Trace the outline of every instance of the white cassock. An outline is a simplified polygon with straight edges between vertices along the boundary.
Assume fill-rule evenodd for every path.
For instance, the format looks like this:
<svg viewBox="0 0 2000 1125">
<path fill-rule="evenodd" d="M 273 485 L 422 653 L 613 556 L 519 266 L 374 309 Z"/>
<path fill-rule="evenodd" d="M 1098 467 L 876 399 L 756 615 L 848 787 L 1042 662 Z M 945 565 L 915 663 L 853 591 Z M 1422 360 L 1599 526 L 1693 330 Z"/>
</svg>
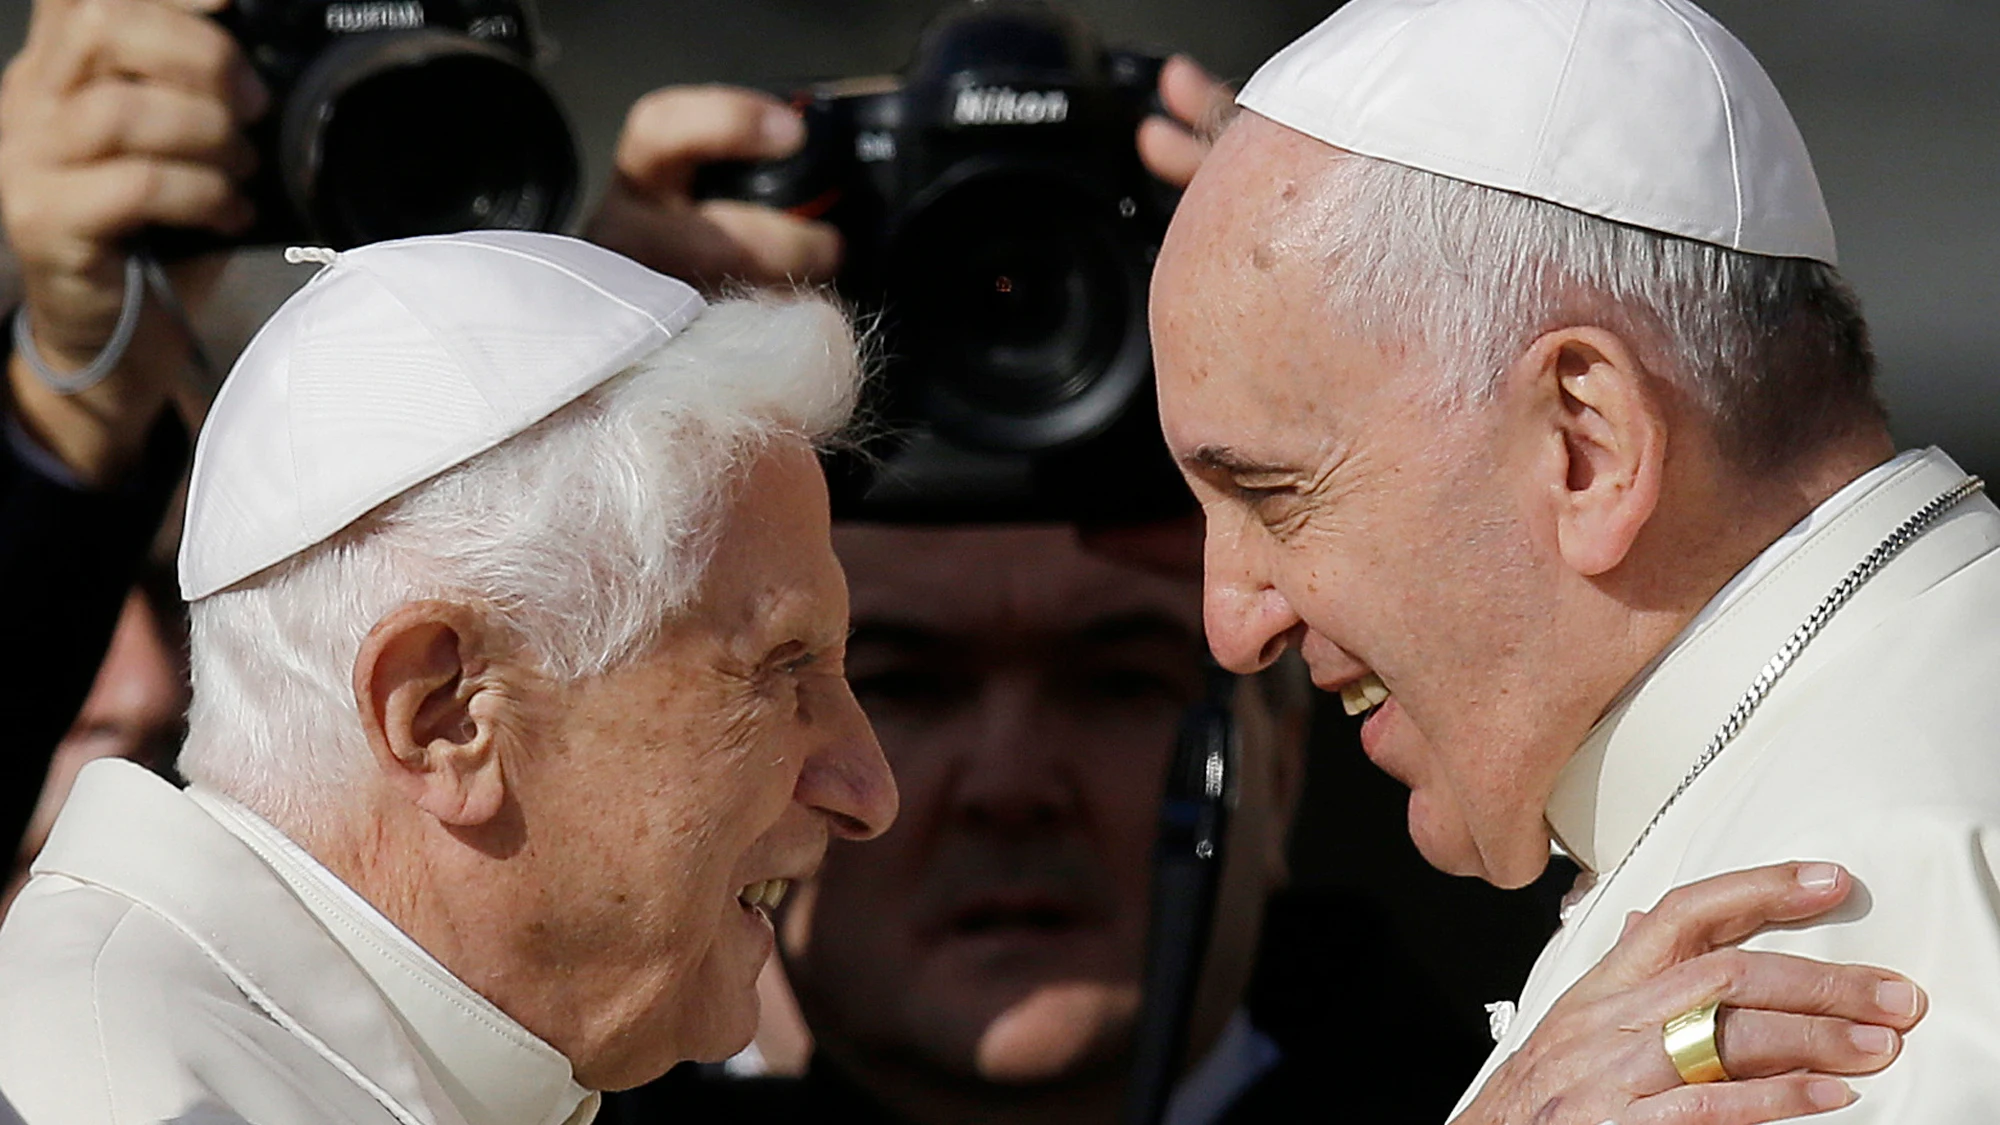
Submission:
<svg viewBox="0 0 2000 1125">
<path fill-rule="evenodd" d="M 599 1097 L 576 1084 L 567 1060 L 457 979 L 304 851 L 246 808 L 210 794 L 183 792 L 131 762 L 108 760 L 85 766 L 27 885 L 0 928 L 0 1091 L 30 1125 L 149 1125 L 156 1122 L 322 1125 L 585 1125 L 596 1113 Z"/>
<path fill-rule="evenodd" d="M 1512 1021 L 1472 1090 L 1518 1048 L 1560 995 L 1613 947 L 1628 912 L 1652 908 L 1672 887 L 1716 874 L 1779 861 L 1832 860 L 1852 870 L 1862 889 L 1830 921 L 1757 935 L 1745 947 L 1889 967 L 1911 976 L 1928 992 L 1932 1007 L 1896 1062 L 1879 1076 L 1853 1079 L 1860 1100 L 1823 1118 L 1846 1125 L 1989 1125 L 2000 1120 L 2000 689 L 2000 513 L 1983 495 L 1959 504 L 1894 558 L 1831 619 L 1736 737 L 1634 847 L 1761 669 L 1839 581 L 1908 517 L 1966 479 L 1961 469 L 1936 449 L 1901 456 L 1837 494 L 1745 569 L 1599 722 L 1558 781 L 1547 815 L 1559 843 L 1598 881 L 1574 906 L 1533 970 Z"/>
</svg>

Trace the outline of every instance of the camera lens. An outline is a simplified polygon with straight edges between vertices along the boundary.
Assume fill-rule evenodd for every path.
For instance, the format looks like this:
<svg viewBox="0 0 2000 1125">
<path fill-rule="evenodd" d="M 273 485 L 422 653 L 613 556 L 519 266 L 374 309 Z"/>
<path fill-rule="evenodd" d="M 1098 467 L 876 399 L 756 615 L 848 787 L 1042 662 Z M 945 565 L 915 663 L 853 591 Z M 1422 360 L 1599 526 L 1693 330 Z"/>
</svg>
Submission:
<svg viewBox="0 0 2000 1125">
<path fill-rule="evenodd" d="M 1006 450 L 1050 448 L 1087 437 L 1109 424 L 1143 380 L 1149 362 L 1144 325 L 1145 265 L 1138 248 L 1121 229 L 1115 206 L 1051 175 L 1005 172 L 960 184 L 924 207 L 899 236 L 892 256 L 888 298 L 896 329 L 891 351 L 926 390 L 925 412 L 956 437 L 977 446 Z"/>
<path fill-rule="evenodd" d="M 523 65 L 501 49 L 444 31 L 359 35 L 317 59 L 287 109 L 281 153 L 287 187 L 320 236 L 338 247 L 422 234 L 484 228 L 553 229 L 561 225 L 575 193 L 578 171 L 571 135 L 552 97 Z"/>
</svg>

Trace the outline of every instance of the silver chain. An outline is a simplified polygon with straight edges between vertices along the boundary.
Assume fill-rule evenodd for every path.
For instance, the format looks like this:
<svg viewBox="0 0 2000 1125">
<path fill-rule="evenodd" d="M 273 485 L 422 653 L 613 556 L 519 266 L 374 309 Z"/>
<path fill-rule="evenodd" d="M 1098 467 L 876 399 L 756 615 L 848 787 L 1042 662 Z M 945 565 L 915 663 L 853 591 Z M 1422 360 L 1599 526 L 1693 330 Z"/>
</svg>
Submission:
<svg viewBox="0 0 2000 1125">
<path fill-rule="evenodd" d="M 1929 502 L 1902 522 L 1834 586 L 1763 667 L 1670 796 L 1649 821 L 1605 883 L 1615 880 L 1665 815 L 1739 733 L 1810 642 L 1871 578 L 1935 521 L 1958 504 L 1985 489 L 1984 480 L 1973 475 Z"/>
</svg>

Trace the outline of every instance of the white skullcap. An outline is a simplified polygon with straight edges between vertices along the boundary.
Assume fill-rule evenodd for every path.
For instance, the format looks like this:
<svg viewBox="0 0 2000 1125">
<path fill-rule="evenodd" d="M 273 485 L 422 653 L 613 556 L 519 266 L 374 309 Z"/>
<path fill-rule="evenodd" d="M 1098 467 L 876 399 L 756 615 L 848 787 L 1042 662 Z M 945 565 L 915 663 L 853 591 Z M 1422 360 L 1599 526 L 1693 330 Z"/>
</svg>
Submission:
<svg viewBox="0 0 2000 1125">
<path fill-rule="evenodd" d="M 1332 146 L 1471 183 L 1511 191 L 1619 222 L 1758 254 L 1836 262 L 1835 237 L 1806 147 L 1781 97 L 1748 50 L 1707 14 L 1685 0 L 1354 0 L 1265 64 L 1242 90 L 1240 105 Z"/>
<path fill-rule="evenodd" d="M 378 243 L 338 254 L 303 252 L 290 257 L 332 261 L 264 325 L 238 360 L 208 414 L 196 449 L 179 558 L 181 595 L 192 601 L 217 592 L 328 538 L 386 500 L 514 436 L 665 344 L 706 307 L 692 287 L 601 248 L 561 236 L 515 231 L 485 231 Z"/>
</svg>

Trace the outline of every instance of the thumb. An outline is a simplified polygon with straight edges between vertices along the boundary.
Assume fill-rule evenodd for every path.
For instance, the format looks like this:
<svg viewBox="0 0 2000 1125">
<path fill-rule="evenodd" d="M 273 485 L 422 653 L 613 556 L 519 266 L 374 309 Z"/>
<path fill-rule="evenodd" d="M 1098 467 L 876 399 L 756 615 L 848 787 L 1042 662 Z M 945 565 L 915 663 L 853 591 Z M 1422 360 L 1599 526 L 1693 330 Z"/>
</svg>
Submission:
<svg viewBox="0 0 2000 1125">
<path fill-rule="evenodd" d="M 640 98 L 628 113 L 617 147 L 615 161 L 618 172 L 643 194 L 685 194 L 699 166 L 720 161 L 777 159 L 796 152 L 804 140 L 804 124 L 796 111 L 775 97 L 758 91 L 718 86 L 660 88 Z"/>
</svg>

